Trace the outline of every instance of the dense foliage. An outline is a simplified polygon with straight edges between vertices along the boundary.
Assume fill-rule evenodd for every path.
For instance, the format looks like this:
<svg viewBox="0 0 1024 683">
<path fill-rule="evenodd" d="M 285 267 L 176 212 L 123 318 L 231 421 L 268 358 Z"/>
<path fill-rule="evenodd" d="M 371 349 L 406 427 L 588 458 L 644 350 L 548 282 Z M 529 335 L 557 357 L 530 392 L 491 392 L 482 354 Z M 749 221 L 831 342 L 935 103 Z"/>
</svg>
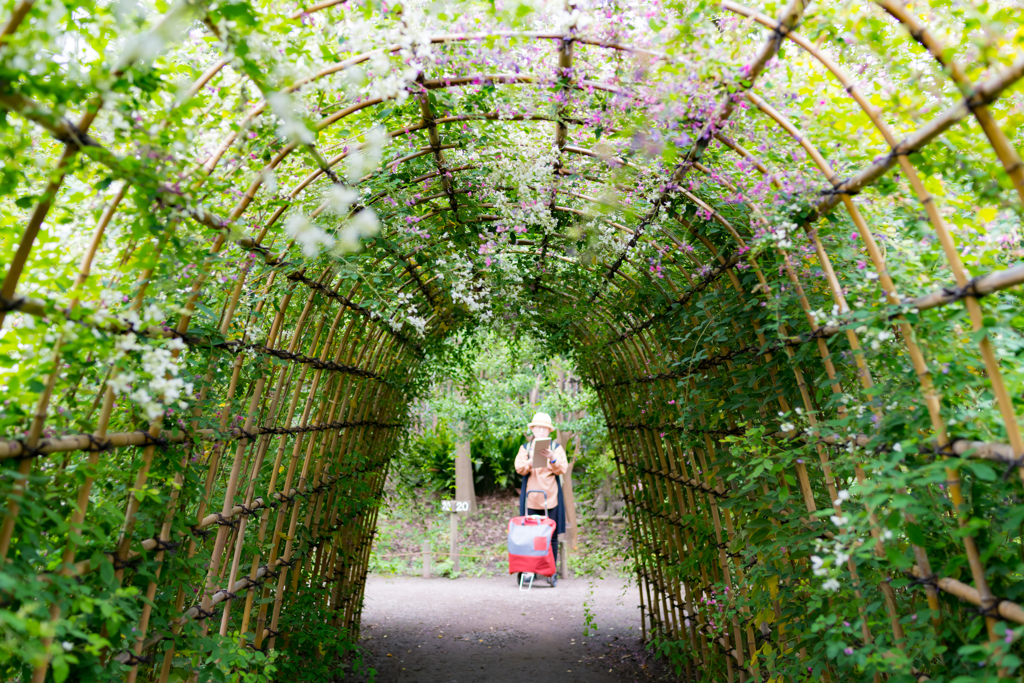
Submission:
<svg viewBox="0 0 1024 683">
<path fill-rule="evenodd" d="M 567 451 L 580 467 L 601 469 L 604 464 L 600 456 L 607 448 L 607 435 L 595 394 L 573 374 L 574 366 L 570 359 L 550 354 L 545 340 L 528 331 L 502 338 L 490 330 L 482 330 L 471 336 L 457 335 L 451 342 L 470 355 L 455 367 L 433 366 L 431 387 L 412 411 L 417 433 L 411 442 L 408 455 L 395 463 L 408 490 L 424 484 L 429 490 L 447 490 L 455 487 L 454 463 L 455 443 L 458 439 L 469 440 L 477 494 L 520 485 L 514 470 L 514 457 L 526 438 L 526 426 L 536 412 L 546 412 L 556 420 L 555 439 L 562 431 L 573 437 L 566 444 Z"/>
<path fill-rule="evenodd" d="M 218 677 L 246 681 L 293 671 L 311 652 L 329 670 L 356 636 L 367 558 L 385 477 L 416 402 L 427 398 L 438 368 L 469 367 L 478 330 L 540 339 L 545 357 L 572 358 L 601 407 L 621 473 L 644 603 L 645 636 L 694 680 L 992 680 L 1019 675 L 1023 557 L 1019 413 L 1024 375 L 1019 258 L 1024 170 L 1015 149 L 1024 143 L 1024 23 L 1014 0 L 790 4 L 683 1 L 325 2 L 309 6 L 259 0 L 94 3 L 77 0 L 6 0 L 0 40 L 0 260 L 0 375 L 4 520 L 0 524 L 0 674 L 14 680 Z M 520 415 L 500 413 L 485 389 L 463 384 L 478 397 L 460 417 L 497 445 Z"/>
</svg>

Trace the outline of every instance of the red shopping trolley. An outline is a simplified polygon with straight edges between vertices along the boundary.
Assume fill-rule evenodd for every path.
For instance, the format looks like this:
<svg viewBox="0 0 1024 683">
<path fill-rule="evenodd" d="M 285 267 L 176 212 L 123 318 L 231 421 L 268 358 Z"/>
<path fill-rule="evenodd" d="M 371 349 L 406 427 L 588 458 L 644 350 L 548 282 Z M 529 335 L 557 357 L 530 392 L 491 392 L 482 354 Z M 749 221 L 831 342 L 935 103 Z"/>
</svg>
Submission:
<svg viewBox="0 0 1024 683">
<path fill-rule="evenodd" d="M 532 587 L 532 577 L 538 574 L 551 577 L 556 574 L 553 546 L 555 541 L 556 523 L 547 513 L 546 502 L 547 494 L 539 490 L 535 491 L 531 490 L 526 493 L 541 492 L 545 497 L 545 516 L 534 515 L 518 516 L 510 519 L 508 533 L 509 574 L 521 573 L 520 588 L 528 577 Z"/>
</svg>

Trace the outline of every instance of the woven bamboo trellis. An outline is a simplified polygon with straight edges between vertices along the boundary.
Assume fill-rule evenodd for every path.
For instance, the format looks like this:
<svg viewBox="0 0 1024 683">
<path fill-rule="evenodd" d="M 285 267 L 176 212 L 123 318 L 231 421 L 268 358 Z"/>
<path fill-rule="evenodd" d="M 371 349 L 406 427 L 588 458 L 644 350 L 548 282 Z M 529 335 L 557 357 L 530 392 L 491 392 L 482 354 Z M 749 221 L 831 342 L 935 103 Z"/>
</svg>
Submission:
<svg viewBox="0 0 1024 683">
<path fill-rule="evenodd" d="M 524 27 L 501 2 L 475 19 L 426 2 L 425 31 L 399 9 L 331 0 L 307 7 L 178 3 L 121 44 L 114 38 L 131 22 L 107 8 L 16 0 L 0 33 L 0 109 L 4 109 L 4 278 L 0 292 L 4 391 L 0 607 L 10 676 L 166 680 L 202 663 L 207 634 L 283 651 L 296 633 L 325 623 L 357 637 L 364 580 L 385 477 L 401 446 L 409 405 L 453 334 L 485 321 L 539 328 L 552 345 L 573 353 L 601 400 L 628 508 L 645 635 L 692 680 L 922 680 L 978 670 L 1013 673 L 1024 612 L 1022 542 L 1021 334 L 1018 251 L 983 247 L 962 212 L 976 210 L 1012 244 L 1019 240 L 1024 171 L 1019 154 L 1024 30 L 1011 2 L 981 10 L 910 8 L 892 0 L 808 10 L 801 0 L 765 12 L 730 1 L 656 10 L 631 4 L 598 6 L 589 28 L 575 2 L 541 17 L 555 28 Z M 383 224 L 379 235 L 359 219 L 368 206 Z M 514 165 L 538 149 L 540 161 L 529 168 Z M 983 23 L 989 42 L 964 37 Z M 105 40 L 118 44 L 116 57 L 100 55 Z"/>
</svg>

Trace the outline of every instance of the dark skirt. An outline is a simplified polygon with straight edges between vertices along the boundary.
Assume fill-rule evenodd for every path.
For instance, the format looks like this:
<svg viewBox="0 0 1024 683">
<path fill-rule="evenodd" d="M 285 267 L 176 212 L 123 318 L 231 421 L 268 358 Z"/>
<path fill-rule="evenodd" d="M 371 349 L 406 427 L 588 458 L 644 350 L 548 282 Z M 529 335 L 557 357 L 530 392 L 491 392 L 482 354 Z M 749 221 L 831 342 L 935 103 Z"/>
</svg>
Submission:
<svg viewBox="0 0 1024 683">
<path fill-rule="evenodd" d="M 554 512 L 554 518 L 556 525 L 556 534 L 564 534 L 566 526 L 564 500 L 561 480 L 556 476 L 558 504 L 556 508 L 549 510 L 549 514 Z M 527 513 L 526 503 L 528 486 L 527 485 L 530 474 L 523 475 L 519 509 L 519 515 L 524 517 Z"/>
</svg>

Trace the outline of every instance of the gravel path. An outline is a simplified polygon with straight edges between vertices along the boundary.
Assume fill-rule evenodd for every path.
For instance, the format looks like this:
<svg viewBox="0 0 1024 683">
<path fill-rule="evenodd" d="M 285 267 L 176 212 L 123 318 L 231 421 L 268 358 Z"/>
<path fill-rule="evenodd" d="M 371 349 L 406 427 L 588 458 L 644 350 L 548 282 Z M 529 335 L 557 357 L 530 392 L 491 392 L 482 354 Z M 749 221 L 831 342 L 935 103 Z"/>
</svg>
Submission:
<svg viewBox="0 0 1024 683">
<path fill-rule="evenodd" d="M 522 683 L 549 680 L 561 683 L 611 683 L 619 681 L 668 680 L 640 645 L 639 597 L 636 587 L 620 579 L 568 579 L 552 588 L 543 580 L 530 591 L 520 591 L 513 577 L 442 579 L 370 576 L 368 580 L 362 622 L 362 642 L 379 683 L 433 683 Z M 585 600 L 597 630 L 585 637 Z"/>
</svg>

